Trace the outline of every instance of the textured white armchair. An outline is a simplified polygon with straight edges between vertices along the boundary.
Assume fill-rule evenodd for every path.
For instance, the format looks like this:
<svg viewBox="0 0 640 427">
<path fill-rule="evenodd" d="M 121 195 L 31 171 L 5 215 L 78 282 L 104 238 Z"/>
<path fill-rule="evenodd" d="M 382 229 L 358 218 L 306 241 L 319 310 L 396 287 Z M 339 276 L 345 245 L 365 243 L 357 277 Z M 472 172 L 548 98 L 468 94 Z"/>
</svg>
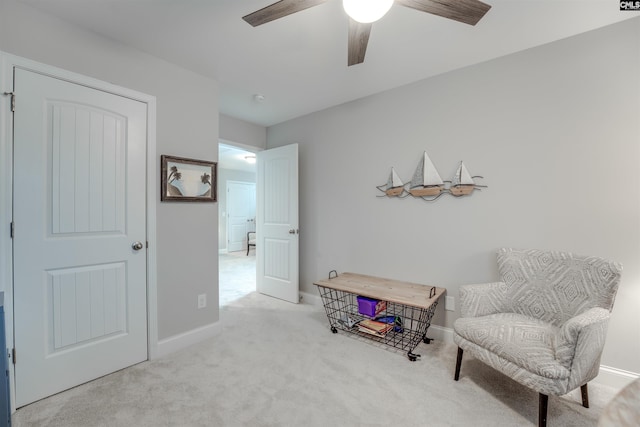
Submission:
<svg viewBox="0 0 640 427">
<path fill-rule="evenodd" d="M 539 393 L 539 426 L 546 426 L 548 395 L 560 396 L 581 386 L 583 406 L 588 408 L 587 383 L 597 376 L 609 319 L 619 282 L 622 268 L 620 264 L 596 257 L 577 256 L 566 252 L 548 252 L 537 250 L 520 250 L 503 248 L 498 251 L 497 258 L 501 282 L 463 286 L 460 291 L 461 317 L 454 322 L 454 341 L 458 346 L 455 380 L 459 379 L 463 351 Z"/>
</svg>

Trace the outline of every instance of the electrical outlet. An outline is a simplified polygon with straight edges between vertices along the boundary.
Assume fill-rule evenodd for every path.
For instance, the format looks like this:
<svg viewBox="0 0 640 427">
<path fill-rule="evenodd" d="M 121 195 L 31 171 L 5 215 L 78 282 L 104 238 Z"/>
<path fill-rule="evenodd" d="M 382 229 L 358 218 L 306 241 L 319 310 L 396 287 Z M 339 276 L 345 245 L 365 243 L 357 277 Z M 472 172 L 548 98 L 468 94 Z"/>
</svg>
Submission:
<svg viewBox="0 0 640 427">
<path fill-rule="evenodd" d="M 448 311 L 455 311 L 455 300 L 453 296 L 445 296 L 445 310 Z"/>
<path fill-rule="evenodd" d="M 198 300 L 197 305 L 198 303 L 198 309 L 200 309 L 205 308 L 207 304 L 206 295 L 207 294 L 201 294 L 199 295 L 198 296 Z"/>
</svg>

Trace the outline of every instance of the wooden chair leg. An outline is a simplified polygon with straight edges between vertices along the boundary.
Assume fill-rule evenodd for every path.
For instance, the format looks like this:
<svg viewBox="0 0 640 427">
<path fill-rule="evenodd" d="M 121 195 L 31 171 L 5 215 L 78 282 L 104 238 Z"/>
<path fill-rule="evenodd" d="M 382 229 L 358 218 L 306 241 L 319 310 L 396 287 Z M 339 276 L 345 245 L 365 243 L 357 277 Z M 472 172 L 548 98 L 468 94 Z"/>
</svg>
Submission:
<svg viewBox="0 0 640 427">
<path fill-rule="evenodd" d="M 588 408 L 589 408 L 588 388 L 587 385 L 588 384 L 585 384 L 581 386 L 581 391 L 583 407 Z"/>
<path fill-rule="evenodd" d="M 459 380 L 459 376 L 462 358 L 463 356 L 463 351 L 464 350 L 459 347 L 458 346 L 457 357 L 456 366 L 455 371 L 454 380 L 457 381 Z"/>
<path fill-rule="evenodd" d="M 541 427 L 546 427 L 547 415 L 548 399 L 548 395 L 547 395 L 540 393 L 539 396 L 539 419 L 538 426 Z"/>
</svg>

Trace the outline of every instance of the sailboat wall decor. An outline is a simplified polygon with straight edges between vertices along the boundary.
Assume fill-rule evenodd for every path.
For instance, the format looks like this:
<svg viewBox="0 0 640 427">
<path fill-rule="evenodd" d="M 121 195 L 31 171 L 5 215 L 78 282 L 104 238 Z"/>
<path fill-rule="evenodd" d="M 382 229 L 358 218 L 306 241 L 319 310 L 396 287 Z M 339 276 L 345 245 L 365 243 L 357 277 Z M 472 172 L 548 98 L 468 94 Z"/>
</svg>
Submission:
<svg viewBox="0 0 640 427">
<path fill-rule="evenodd" d="M 444 183 L 428 155 L 425 151 L 415 171 L 412 179 L 410 185 L 409 193 L 414 197 L 437 196 L 441 193 L 444 188 Z"/>
<path fill-rule="evenodd" d="M 469 195 L 476 188 L 476 184 L 467 169 L 463 162 L 461 161 L 455 174 L 451 182 L 451 185 L 449 189 L 452 195 L 457 196 Z"/>
<path fill-rule="evenodd" d="M 461 161 L 451 181 L 443 181 L 436 168 L 431 160 L 425 151 L 419 162 L 417 167 L 409 184 L 409 190 L 404 189 L 407 185 L 400 178 L 392 166 L 387 183 L 376 188 L 385 194 L 379 197 L 391 197 L 404 198 L 410 195 L 416 198 L 420 198 L 427 201 L 434 201 L 444 194 L 449 194 L 455 197 L 469 196 L 476 189 L 486 188 L 487 186 L 478 184 L 475 180 L 484 178 L 481 176 L 473 176 L 469 173 L 465 164 Z"/>
<path fill-rule="evenodd" d="M 392 167 L 388 180 L 386 185 L 376 187 L 385 193 L 386 195 L 391 197 L 400 196 L 404 191 L 404 184 L 396 173 L 394 168 Z"/>
</svg>

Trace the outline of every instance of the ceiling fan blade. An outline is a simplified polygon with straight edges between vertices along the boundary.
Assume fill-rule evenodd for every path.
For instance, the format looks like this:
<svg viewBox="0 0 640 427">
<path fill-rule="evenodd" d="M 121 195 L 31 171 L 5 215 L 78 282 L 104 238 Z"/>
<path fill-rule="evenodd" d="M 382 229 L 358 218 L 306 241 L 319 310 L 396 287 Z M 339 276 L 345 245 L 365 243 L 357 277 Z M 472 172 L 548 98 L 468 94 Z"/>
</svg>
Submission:
<svg viewBox="0 0 640 427">
<path fill-rule="evenodd" d="M 487 12 L 492 6 L 477 0 L 396 0 L 397 3 L 407 7 L 457 21 L 471 25 L 475 25 Z"/>
<path fill-rule="evenodd" d="M 364 62 L 367 46 L 372 25 L 372 23 L 360 23 L 350 18 L 349 23 L 348 52 L 348 66 L 355 65 Z"/>
<path fill-rule="evenodd" d="M 281 0 L 243 17 L 242 19 L 254 27 L 261 25 L 286 16 L 312 7 L 318 5 L 327 1 L 328 0 Z"/>
</svg>

